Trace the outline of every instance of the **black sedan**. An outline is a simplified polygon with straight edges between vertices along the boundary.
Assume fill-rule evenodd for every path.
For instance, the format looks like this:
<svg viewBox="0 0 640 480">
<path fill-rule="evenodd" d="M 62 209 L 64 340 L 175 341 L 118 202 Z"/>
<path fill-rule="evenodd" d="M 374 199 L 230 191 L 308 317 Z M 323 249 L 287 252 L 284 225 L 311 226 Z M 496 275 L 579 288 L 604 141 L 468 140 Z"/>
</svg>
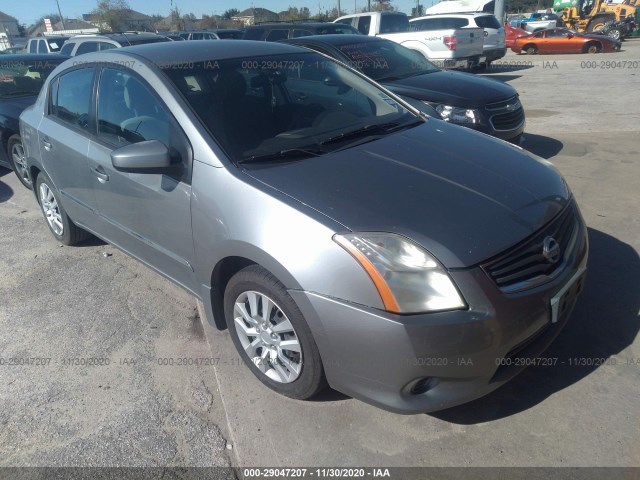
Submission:
<svg viewBox="0 0 640 480">
<path fill-rule="evenodd" d="M 28 188 L 32 188 L 30 177 L 27 170 L 19 128 L 19 117 L 23 110 L 34 103 L 46 78 L 58 65 L 68 58 L 59 54 L 14 54 L 0 57 L 0 137 L 2 141 L 0 151 L 0 165 L 13 169 L 23 185 Z"/>
<path fill-rule="evenodd" d="M 443 120 L 477 130 L 518 144 L 525 127 L 525 114 L 516 90 L 512 87 L 501 82 L 467 73 L 441 70 L 416 52 L 389 40 L 358 35 L 323 35 L 290 39 L 283 42 L 305 47 L 330 56 L 358 70 L 418 107 L 416 103 L 423 102 L 433 106 Z"/>
</svg>

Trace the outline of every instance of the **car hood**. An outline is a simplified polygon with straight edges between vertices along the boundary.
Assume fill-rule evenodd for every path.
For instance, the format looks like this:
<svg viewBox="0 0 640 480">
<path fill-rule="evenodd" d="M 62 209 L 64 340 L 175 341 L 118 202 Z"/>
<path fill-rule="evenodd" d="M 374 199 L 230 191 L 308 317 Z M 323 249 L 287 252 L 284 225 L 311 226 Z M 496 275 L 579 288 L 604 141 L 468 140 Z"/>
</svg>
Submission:
<svg viewBox="0 0 640 480">
<path fill-rule="evenodd" d="M 410 238 L 431 252 L 448 268 L 472 267 L 516 244 L 551 220 L 568 202 L 570 193 L 562 177 L 552 169 L 512 145 L 466 128 L 431 120 L 423 125 L 348 149 L 295 162 L 247 166 L 246 174 L 320 212 L 352 231 L 394 232 Z"/>
<path fill-rule="evenodd" d="M 440 103 L 455 106 L 471 108 L 478 108 L 490 103 L 508 99 L 514 96 L 518 92 L 512 87 L 499 81 L 461 72 L 443 71 L 428 73 L 389 82 L 382 82 L 386 87 L 395 93 L 416 98 L 420 100 Z"/>
</svg>

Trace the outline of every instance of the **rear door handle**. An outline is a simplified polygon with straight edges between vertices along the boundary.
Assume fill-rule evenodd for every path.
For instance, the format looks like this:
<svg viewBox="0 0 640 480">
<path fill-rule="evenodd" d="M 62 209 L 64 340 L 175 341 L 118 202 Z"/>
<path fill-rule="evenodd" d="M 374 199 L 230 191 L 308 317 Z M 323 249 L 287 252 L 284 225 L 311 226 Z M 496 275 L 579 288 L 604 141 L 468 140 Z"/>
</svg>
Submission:
<svg viewBox="0 0 640 480">
<path fill-rule="evenodd" d="M 52 145 L 48 140 L 47 138 L 41 138 L 41 141 L 46 151 L 50 151 L 52 149 Z"/>
<path fill-rule="evenodd" d="M 109 181 L 109 176 L 104 170 L 102 166 L 100 166 L 93 169 L 92 170 L 93 172 L 102 183 Z"/>
</svg>

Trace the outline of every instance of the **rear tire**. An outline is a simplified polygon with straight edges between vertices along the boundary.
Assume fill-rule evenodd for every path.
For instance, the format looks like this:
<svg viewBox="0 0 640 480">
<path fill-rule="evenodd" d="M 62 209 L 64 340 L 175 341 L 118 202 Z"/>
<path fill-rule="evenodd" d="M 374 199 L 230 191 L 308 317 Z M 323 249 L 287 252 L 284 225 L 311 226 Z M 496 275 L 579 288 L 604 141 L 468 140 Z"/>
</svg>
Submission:
<svg viewBox="0 0 640 480">
<path fill-rule="evenodd" d="M 8 159 L 14 172 L 22 184 L 22 185 L 31 190 L 33 187 L 26 162 L 26 158 L 23 145 L 19 135 L 13 135 L 8 139 L 7 148 Z"/>
<path fill-rule="evenodd" d="M 59 194 L 46 174 L 40 173 L 36 179 L 36 195 L 46 222 L 53 236 L 61 243 L 65 245 L 74 245 L 84 241 L 91 237 L 91 234 L 77 226 L 71 221 L 59 201 Z"/>
<path fill-rule="evenodd" d="M 534 45 L 527 45 L 523 47 L 523 49 L 527 55 L 533 55 L 538 53 L 538 48 Z"/>
<path fill-rule="evenodd" d="M 241 358 L 254 375 L 265 385 L 278 393 L 294 399 L 308 399 L 316 395 L 327 386 L 320 354 L 309 327 L 302 313 L 283 285 L 270 273 L 258 265 L 251 265 L 241 270 L 232 277 L 226 287 L 224 297 L 224 307 L 226 323 L 235 346 Z"/>
<path fill-rule="evenodd" d="M 600 52 L 601 48 L 599 44 L 595 43 L 590 43 L 590 44 L 585 45 L 584 52 L 590 54 L 595 54 L 599 52 Z"/>
</svg>

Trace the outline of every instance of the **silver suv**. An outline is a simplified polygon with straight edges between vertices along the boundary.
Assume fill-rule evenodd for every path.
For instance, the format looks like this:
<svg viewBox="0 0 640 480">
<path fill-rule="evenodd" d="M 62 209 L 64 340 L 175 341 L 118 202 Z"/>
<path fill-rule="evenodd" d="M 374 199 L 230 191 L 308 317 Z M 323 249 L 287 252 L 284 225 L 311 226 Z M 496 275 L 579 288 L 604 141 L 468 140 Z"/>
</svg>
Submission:
<svg viewBox="0 0 640 480">
<path fill-rule="evenodd" d="M 167 42 L 171 40 L 164 36 L 149 32 L 127 32 L 125 33 L 99 34 L 83 34 L 75 36 L 67 40 L 60 51 L 61 55 L 73 56 L 88 53 L 135 45 L 150 43 Z"/>
<path fill-rule="evenodd" d="M 491 62 L 505 56 L 506 52 L 506 35 L 505 30 L 496 17 L 492 14 L 480 12 L 473 13 L 449 13 L 428 15 L 410 20 L 410 24 L 412 29 L 420 31 L 427 30 L 436 30 L 444 28 L 472 28 L 476 27 L 484 29 L 484 35 L 483 54 L 478 62 L 481 67 L 490 65 Z"/>
</svg>

